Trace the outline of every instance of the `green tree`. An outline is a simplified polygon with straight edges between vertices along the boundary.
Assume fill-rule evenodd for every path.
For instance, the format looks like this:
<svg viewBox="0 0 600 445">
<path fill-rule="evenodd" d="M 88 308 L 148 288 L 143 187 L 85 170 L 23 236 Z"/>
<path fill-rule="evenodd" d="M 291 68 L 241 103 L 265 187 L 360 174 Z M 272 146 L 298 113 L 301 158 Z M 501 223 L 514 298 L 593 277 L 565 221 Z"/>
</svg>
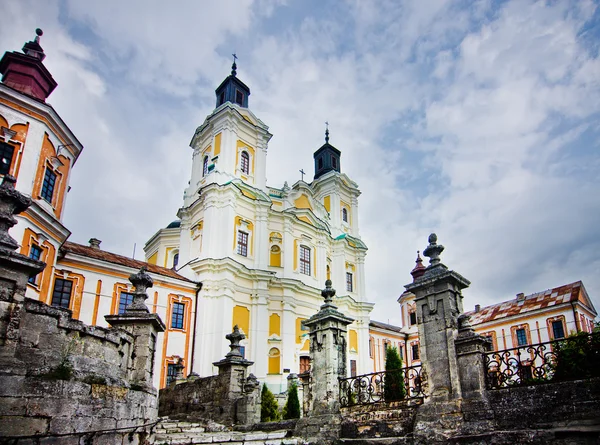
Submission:
<svg viewBox="0 0 600 445">
<path fill-rule="evenodd" d="M 394 347 L 386 347 L 386 371 L 384 385 L 384 400 L 387 402 L 401 400 L 405 397 L 406 393 L 402 368 L 402 360 L 399 355 L 397 349 Z"/>
<path fill-rule="evenodd" d="M 300 418 L 300 406 L 297 386 L 294 382 L 290 387 L 288 391 L 288 395 L 287 399 L 286 404 L 283 411 L 285 420 L 292 419 Z"/>
<path fill-rule="evenodd" d="M 261 395 L 261 422 L 266 422 L 277 421 L 280 419 L 280 415 L 277 402 L 272 392 L 267 388 L 266 384 L 263 384 Z"/>
</svg>

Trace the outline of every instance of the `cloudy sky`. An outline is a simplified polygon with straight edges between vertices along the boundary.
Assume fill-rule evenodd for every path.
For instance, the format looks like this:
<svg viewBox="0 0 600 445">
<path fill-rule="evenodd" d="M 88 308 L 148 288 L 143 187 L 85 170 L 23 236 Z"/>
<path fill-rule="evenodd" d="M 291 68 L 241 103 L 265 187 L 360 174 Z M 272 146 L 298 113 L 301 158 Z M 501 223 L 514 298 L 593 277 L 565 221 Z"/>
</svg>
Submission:
<svg viewBox="0 0 600 445">
<path fill-rule="evenodd" d="M 353 0 L 277 0 L 161 1 L 4 0 L 0 30 L 0 50 L 19 50 L 39 26 L 45 31 L 41 41 L 47 55 L 45 63 L 60 85 L 49 100 L 85 146 L 73 173 L 65 220 L 74 241 L 84 243 L 92 236 L 101 239 L 105 249 L 130 256 L 137 242 L 136 258 L 142 258 L 142 245 L 156 230 L 174 219 L 190 174 L 192 150 L 188 146 L 195 129 L 214 108 L 214 89 L 230 71 L 232 51 L 238 54 L 238 76 L 251 88 L 250 107 L 274 133 L 268 151 L 267 184 L 277 187 L 301 179 L 298 170 L 313 171 L 312 154 L 323 142 L 324 121 L 330 121 L 331 142 L 342 151 L 342 170 L 358 183 L 363 193 L 359 201 L 361 235 L 367 246 L 367 298 L 377 304 L 372 318 L 399 324 L 397 298 L 410 278 L 416 252 L 426 247 L 428 234 L 434 230 L 446 249 L 441 260 L 473 282 L 465 294 L 465 308 L 486 305 L 581 279 L 600 310 L 600 57 L 600 9 L 597 2 L 582 0 L 531 1 Z"/>
</svg>

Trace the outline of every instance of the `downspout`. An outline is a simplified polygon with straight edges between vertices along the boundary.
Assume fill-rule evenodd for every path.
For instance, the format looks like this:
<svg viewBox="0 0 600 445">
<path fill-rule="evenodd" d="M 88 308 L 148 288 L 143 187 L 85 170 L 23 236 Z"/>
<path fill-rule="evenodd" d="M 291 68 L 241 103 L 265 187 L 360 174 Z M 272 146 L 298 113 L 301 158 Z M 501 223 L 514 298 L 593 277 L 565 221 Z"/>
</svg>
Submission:
<svg viewBox="0 0 600 445">
<path fill-rule="evenodd" d="M 195 347 L 196 339 L 196 331 L 197 321 L 198 307 L 199 293 L 202 288 L 202 282 L 198 282 L 197 285 L 195 297 L 194 316 L 194 321 L 192 331 L 192 347 L 190 365 L 190 375 L 194 370 Z"/>
<path fill-rule="evenodd" d="M 571 304 L 575 321 L 576 331 L 576 332 L 580 332 L 581 331 L 575 307 L 575 302 L 572 301 Z"/>
</svg>

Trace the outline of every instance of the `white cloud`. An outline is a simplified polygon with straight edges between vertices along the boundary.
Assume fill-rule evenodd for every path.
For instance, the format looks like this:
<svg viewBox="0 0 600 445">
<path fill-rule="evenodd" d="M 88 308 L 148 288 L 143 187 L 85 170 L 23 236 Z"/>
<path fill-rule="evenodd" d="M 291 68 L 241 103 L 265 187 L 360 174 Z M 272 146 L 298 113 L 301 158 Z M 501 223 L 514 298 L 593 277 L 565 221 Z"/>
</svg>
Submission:
<svg viewBox="0 0 600 445">
<path fill-rule="evenodd" d="M 590 2 L 479 1 L 465 8 L 439 0 L 412 2 L 388 1 L 309 5 L 301 12 L 280 1 L 181 2 L 176 8 L 164 2 L 9 2 L 4 26 L 0 30 L 1 48 L 18 49 L 38 25 L 44 29 L 43 45 L 48 55 L 46 64 L 60 84 L 50 101 L 86 146 L 73 174 L 66 219 L 75 241 L 84 242 L 93 235 L 104 240 L 103 247 L 126 254 L 175 217 L 189 174 L 191 154 L 188 144 L 195 129 L 214 106 L 214 89 L 228 73 L 231 51 L 239 52 L 238 74 L 251 88 L 250 106 L 274 133 L 268 152 L 268 184 L 277 186 L 300 179 L 299 168 L 312 172 L 312 154 L 323 142 L 324 121 L 331 122 L 331 142 L 342 151 L 342 169 L 358 182 L 363 193 L 359 201 L 361 232 L 370 249 L 367 259 L 367 292 L 377 303 L 373 318 L 398 323 L 397 297 L 409 280 L 416 250 L 425 248 L 428 232 L 436 230 L 445 249 L 443 262 L 474 282 L 466 294 L 466 307 L 506 299 L 518 292 L 532 292 L 582 279 L 599 307 L 600 271 L 598 231 L 594 224 L 600 216 L 597 145 L 584 146 L 599 133 L 600 61 L 588 44 L 599 37 L 582 30 L 597 6 Z"/>
</svg>

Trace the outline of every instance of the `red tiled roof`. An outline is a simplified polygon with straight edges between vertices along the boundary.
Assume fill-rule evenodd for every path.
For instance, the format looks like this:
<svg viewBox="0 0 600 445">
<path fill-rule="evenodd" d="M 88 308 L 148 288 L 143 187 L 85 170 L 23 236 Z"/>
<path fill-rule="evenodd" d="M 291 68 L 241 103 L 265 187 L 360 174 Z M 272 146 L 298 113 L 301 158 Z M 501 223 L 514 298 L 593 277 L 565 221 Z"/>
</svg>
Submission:
<svg viewBox="0 0 600 445">
<path fill-rule="evenodd" d="M 186 278 L 174 271 L 174 270 L 137 260 L 132 259 L 127 257 L 102 250 L 98 248 L 94 248 L 66 241 L 60 249 L 66 252 L 103 261 L 128 267 L 135 269 L 139 269 L 144 266 L 149 272 L 168 277 L 193 283 L 193 281 Z"/>
<path fill-rule="evenodd" d="M 518 298 L 482 308 L 477 312 L 473 311 L 465 313 L 470 317 L 470 321 L 472 325 L 476 325 L 532 311 L 559 305 L 565 303 L 573 302 L 578 300 L 595 312 L 588 298 L 584 287 L 581 280 L 573 283 L 541 292 L 536 293 L 526 296 L 519 301 Z"/>
</svg>

